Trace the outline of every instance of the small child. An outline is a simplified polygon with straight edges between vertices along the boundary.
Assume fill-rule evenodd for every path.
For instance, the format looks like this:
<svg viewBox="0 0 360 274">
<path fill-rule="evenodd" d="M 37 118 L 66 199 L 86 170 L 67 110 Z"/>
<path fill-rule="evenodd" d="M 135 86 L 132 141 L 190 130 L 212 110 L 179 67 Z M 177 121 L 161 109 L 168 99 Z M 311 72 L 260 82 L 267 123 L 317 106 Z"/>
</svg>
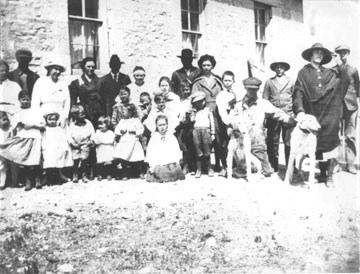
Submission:
<svg viewBox="0 0 360 274">
<path fill-rule="evenodd" d="M 88 179 L 86 170 L 87 168 L 90 151 L 90 147 L 92 146 L 91 136 L 95 133 L 93 126 L 89 120 L 85 119 L 85 115 L 83 106 L 79 104 L 74 104 L 71 108 L 70 112 L 73 120 L 70 124 L 69 128 L 70 138 L 70 145 L 72 149 L 73 165 L 73 182 L 76 183 L 78 182 L 79 168 L 80 166 L 81 177 L 84 183 L 87 183 L 89 179 Z"/>
<path fill-rule="evenodd" d="M 143 167 L 145 158 L 143 149 L 139 139 L 144 130 L 144 128 L 137 114 L 136 108 L 134 104 L 129 104 L 127 107 L 127 112 L 124 117 L 115 128 L 115 138 L 116 144 L 113 158 L 118 162 L 120 161 L 123 168 L 123 174 L 122 179 L 126 181 L 129 177 L 128 168 L 132 165 L 137 165 L 139 168 L 139 179 L 144 179 Z"/>
<path fill-rule="evenodd" d="M 8 139 L 1 147 L 0 155 L 4 158 L 17 164 L 23 166 L 23 170 L 26 184 L 25 191 L 31 190 L 35 180 L 35 186 L 38 190 L 42 188 L 40 177 L 41 171 L 40 167 L 41 157 L 41 131 L 46 130 L 41 118 L 35 110 L 31 108 L 31 99 L 29 94 L 22 91 L 18 94 L 21 110 L 15 114 L 13 118 L 14 127 L 16 135 Z"/>
<path fill-rule="evenodd" d="M 6 112 L 2 111 L 0 111 L 0 145 L 3 145 L 12 135 L 12 130 L 8 116 Z M 5 189 L 6 185 L 7 172 L 9 167 L 7 161 L 3 159 L 0 156 L 0 190 L 1 190 Z"/>
<path fill-rule="evenodd" d="M 112 127 L 115 128 L 121 119 L 123 119 L 126 112 L 127 112 L 126 108 L 127 106 L 130 102 L 130 90 L 128 87 L 124 86 L 120 87 L 119 94 L 115 100 L 116 102 L 114 106 L 113 107 L 111 122 Z M 140 116 L 139 114 L 138 112 L 138 116 Z"/>
<path fill-rule="evenodd" d="M 151 110 L 152 104 L 151 98 L 150 94 L 146 92 L 142 92 L 140 95 L 140 103 L 139 107 L 141 115 L 140 116 L 142 124 L 148 117 Z M 151 133 L 145 126 L 144 131 L 140 139 L 140 141 L 143 147 L 144 151 L 145 152 L 146 152 L 148 143 L 151 135 Z"/>
<path fill-rule="evenodd" d="M 186 174 L 190 171 L 189 170 L 193 171 L 193 162 L 194 156 L 192 152 L 194 151 L 193 144 L 192 132 L 194 123 L 190 121 L 190 116 L 192 109 L 190 93 L 191 95 L 190 87 L 190 83 L 181 81 L 179 85 L 179 91 L 181 96 L 180 107 L 180 123 L 176 130 L 176 134 L 181 149 L 183 153 L 183 173 Z M 195 174 L 195 172 L 192 173 Z"/>
<path fill-rule="evenodd" d="M 96 147 L 97 169 L 97 178 L 99 181 L 106 177 L 108 181 L 111 180 L 113 154 L 114 148 L 114 140 L 115 136 L 113 131 L 110 130 L 111 125 L 110 124 L 110 116 L 101 116 L 98 120 L 98 128 L 92 137 L 92 141 Z"/>
<path fill-rule="evenodd" d="M 194 110 L 194 112 L 189 120 L 194 121 L 193 140 L 195 148 L 197 158 L 196 165 L 197 170 L 196 171 L 195 178 L 201 178 L 202 157 L 205 162 L 209 177 L 214 177 L 214 172 L 210 165 L 210 161 L 211 145 L 215 138 L 215 129 L 213 113 L 209 107 L 206 107 L 205 97 L 206 97 L 205 93 L 200 91 L 196 91 L 192 96 L 192 103 Z"/>
<path fill-rule="evenodd" d="M 73 165 L 71 150 L 69 143 L 69 139 L 67 135 L 65 130 L 59 125 L 58 121 L 60 117 L 59 113 L 50 111 L 44 114 L 44 118 L 46 125 L 45 131 L 42 136 L 42 144 L 43 166 L 45 170 L 45 181 L 47 185 L 60 184 L 61 182 L 61 175 L 60 170 L 65 167 L 69 167 Z"/>
</svg>

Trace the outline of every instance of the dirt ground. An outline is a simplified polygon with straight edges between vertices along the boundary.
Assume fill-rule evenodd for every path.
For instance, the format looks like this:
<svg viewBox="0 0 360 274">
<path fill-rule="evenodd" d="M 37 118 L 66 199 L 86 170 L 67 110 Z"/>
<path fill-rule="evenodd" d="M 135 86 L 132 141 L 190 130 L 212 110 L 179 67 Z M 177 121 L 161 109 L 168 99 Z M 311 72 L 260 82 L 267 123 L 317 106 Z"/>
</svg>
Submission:
<svg viewBox="0 0 360 274">
<path fill-rule="evenodd" d="M 96 181 L 74 184 L 70 182 L 60 186 L 45 187 L 41 190 L 26 192 L 22 189 L 6 189 L 0 193 L 1 210 L 0 229 L 0 273 L 203 273 L 250 273 L 359 272 L 359 195 L 360 183 L 359 176 L 339 171 L 335 176 L 336 187 L 330 189 L 319 183 L 313 189 L 306 189 L 296 186 L 285 185 L 277 175 L 250 183 L 242 179 L 226 179 L 218 177 L 196 179 L 189 175 L 185 181 L 163 184 L 148 183 L 140 180 L 118 181 Z"/>
</svg>

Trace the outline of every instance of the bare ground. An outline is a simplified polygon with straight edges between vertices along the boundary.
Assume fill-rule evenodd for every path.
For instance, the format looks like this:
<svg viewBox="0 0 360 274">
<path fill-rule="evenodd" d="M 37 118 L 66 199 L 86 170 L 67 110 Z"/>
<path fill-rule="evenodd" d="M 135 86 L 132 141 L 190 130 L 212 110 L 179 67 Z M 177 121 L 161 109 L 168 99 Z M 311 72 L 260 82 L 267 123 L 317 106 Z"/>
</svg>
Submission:
<svg viewBox="0 0 360 274">
<path fill-rule="evenodd" d="M 0 256 L 0 273 L 194 273 L 327 272 L 359 272 L 359 176 L 341 172 L 335 175 L 336 188 L 328 189 L 321 183 L 310 189 L 286 185 L 276 176 L 249 183 L 242 179 L 209 178 L 204 175 L 199 181 L 188 175 L 186 181 L 164 184 L 153 184 L 138 180 L 123 181 L 94 181 L 87 184 L 67 184 L 26 192 L 21 189 L 7 189 L 1 193 L 0 245 L 2 250 Z"/>
</svg>

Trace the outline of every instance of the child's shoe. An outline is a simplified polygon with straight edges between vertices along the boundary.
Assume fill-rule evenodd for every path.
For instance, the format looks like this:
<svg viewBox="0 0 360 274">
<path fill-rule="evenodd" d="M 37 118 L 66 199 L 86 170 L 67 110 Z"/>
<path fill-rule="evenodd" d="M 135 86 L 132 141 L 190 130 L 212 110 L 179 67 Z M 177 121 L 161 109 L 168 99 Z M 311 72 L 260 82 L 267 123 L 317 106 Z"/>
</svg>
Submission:
<svg viewBox="0 0 360 274">
<path fill-rule="evenodd" d="M 101 181 L 103 179 L 101 175 L 98 175 L 97 178 L 98 181 Z"/>
<path fill-rule="evenodd" d="M 113 180 L 111 179 L 113 178 L 109 175 L 105 178 L 109 181 Z"/>
<path fill-rule="evenodd" d="M 185 175 L 189 173 L 188 165 L 186 164 L 185 164 L 182 171 L 183 171 L 184 176 Z"/>
<path fill-rule="evenodd" d="M 201 178 L 201 170 L 198 169 L 195 174 L 195 178 Z"/>
<path fill-rule="evenodd" d="M 139 178 L 140 179 L 145 179 L 145 177 L 143 173 L 140 173 Z"/>
<path fill-rule="evenodd" d="M 220 169 L 222 170 L 218 173 L 218 176 L 225 177 L 227 177 L 227 174 L 226 169 L 222 168 L 224 169 Z"/>
<path fill-rule="evenodd" d="M 214 176 L 214 172 L 212 168 L 209 168 L 208 171 L 208 175 L 209 177 L 213 177 Z"/>
<path fill-rule="evenodd" d="M 26 178 L 25 192 L 26 191 L 30 191 L 32 188 L 32 184 L 30 178 Z"/>
<path fill-rule="evenodd" d="M 82 175 L 82 179 L 83 183 L 88 183 L 89 179 L 86 174 L 87 173 L 83 173 Z"/>
</svg>

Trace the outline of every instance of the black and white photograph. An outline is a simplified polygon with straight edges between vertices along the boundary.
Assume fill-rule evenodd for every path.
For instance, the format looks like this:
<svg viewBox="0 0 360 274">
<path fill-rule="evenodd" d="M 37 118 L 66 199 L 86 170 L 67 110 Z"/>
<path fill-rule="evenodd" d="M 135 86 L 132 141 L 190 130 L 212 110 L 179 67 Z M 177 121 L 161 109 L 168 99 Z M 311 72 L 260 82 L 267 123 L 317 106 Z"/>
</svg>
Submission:
<svg viewBox="0 0 360 274">
<path fill-rule="evenodd" d="M 298 273 L 359 273 L 360 217 L 360 85 L 359 81 L 360 55 L 360 1 L 356 0 L 0 0 L 0 167 L 0 274 L 113 274 Z"/>
</svg>

